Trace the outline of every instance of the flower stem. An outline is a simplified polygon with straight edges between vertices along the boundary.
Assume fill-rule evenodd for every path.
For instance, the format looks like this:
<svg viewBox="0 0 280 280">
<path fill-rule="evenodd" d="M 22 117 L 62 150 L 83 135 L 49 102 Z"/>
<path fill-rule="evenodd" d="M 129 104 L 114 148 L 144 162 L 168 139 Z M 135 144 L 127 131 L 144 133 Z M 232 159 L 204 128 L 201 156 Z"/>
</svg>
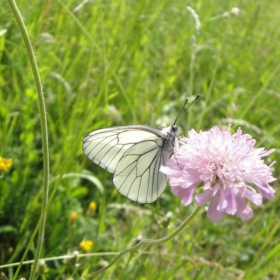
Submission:
<svg viewBox="0 0 280 280">
<path fill-rule="evenodd" d="M 40 225 L 39 228 L 37 248 L 36 250 L 33 269 L 31 274 L 30 279 L 34 279 L 39 258 L 42 250 L 43 244 L 45 226 L 46 218 L 46 212 L 44 210 L 47 204 L 48 199 L 49 183 L 49 160 L 48 137 L 47 120 L 43 92 L 43 90 L 39 73 L 34 53 L 28 33 L 22 18 L 19 10 L 14 0 L 7 0 L 18 26 L 23 39 L 31 66 L 32 72 L 36 86 L 41 124 L 43 159 L 43 189 L 42 202 L 41 217 L 39 221 Z M 30 247 L 31 246 L 27 246 L 22 258 L 21 263 L 14 275 L 14 279 L 16 279 L 20 269 L 23 261 L 25 258 Z M 32 243 L 29 241 L 29 245 Z"/>
<path fill-rule="evenodd" d="M 120 252 L 107 266 L 92 273 L 87 275 L 85 278 L 91 278 L 95 275 L 104 271 L 111 267 L 120 257 L 126 253 L 134 251 L 140 248 L 141 246 L 146 245 L 158 245 L 167 241 L 171 239 L 181 232 L 182 230 L 186 228 L 191 221 L 192 221 L 199 211 L 200 211 L 201 207 L 197 207 L 191 215 L 173 232 L 171 234 L 159 239 L 144 239 L 136 245 L 126 249 Z"/>
</svg>

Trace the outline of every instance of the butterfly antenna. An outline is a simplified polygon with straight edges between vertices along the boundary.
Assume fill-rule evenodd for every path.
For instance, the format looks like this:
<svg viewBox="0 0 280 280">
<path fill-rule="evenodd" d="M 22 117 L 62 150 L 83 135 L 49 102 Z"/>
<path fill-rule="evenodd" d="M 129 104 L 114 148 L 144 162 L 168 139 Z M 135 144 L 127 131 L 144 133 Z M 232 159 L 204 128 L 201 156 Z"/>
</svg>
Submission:
<svg viewBox="0 0 280 280">
<path fill-rule="evenodd" d="M 189 99 L 186 99 L 181 109 L 176 117 L 173 125 L 175 125 L 176 124 L 178 119 L 180 118 L 182 114 L 184 114 L 187 110 L 200 96 L 201 95 L 197 95 L 195 99 L 187 106 L 186 107 L 188 100 Z"/>
</svg>

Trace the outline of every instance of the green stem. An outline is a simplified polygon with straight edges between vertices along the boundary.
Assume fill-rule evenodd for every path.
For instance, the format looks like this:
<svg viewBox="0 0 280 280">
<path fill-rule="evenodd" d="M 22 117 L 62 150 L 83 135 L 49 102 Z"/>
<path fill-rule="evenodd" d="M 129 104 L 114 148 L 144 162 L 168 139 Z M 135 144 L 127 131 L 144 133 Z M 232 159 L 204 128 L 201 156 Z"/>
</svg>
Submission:
<svg viewBox="0 0 280 280">
<path fill-rule="evenodd" d="M 120 252 L 107 266 L 92 273 L 87 275 L 85 278 L 91 278 L 95 275 L 104 271 L 111 267 L 121 256 L 125 254 L 136 250 L 140 247 L 144 245 L 158 245 L 167 241 L 171 239 L 181 232 L 184 228 L 185 229 L 188 224 L 192 221 L 199 211 L 200 211 L 201 207 L 197 207 L 191 215 L 172 233 L 171 234 L 159 239 L 144 239 L 136 245 L 126 249 Z"/>
<path fill-rule="evenodd" d="M 23 21 L 19 10 L 14 0 L 7 0 L 21 33 L 27 52 L 36 86 L 41 124 L 42 141 L 43 159 L 43 185 L 42 206 L 41 221 L 39 229 L 37 247 L 35 255 L 34 264 L 30 279 L 34 279 L 36 269 L 42 249 L 43 245 L 44 234 L 46 219 L 46 211 L 43 211 L 47 204 L 48 199 L 49 181 L 49 160 L 48 137 L 47 120 L 43 92 L 43 90 L 39 73 L 35 57 L 29 36 L 27 30 Z M 22 258 L 19 266 L 16 271 L 13 279 L 16 279 L 22 264 L 22 263 L 26 256 L 28 250 L 26 250 Z"/>
<path fill-rule="evenodd" d="M 47 127 L 46 114 L 44 106 L 43 94 L 40 82 L 39 74 L 37 70 L 36 62 L 31 44 L 24 24 L 22 20 L 18 9 L 14 0 L 7 0 L 13 12 L 23 37 L 26 46 L 30 61 L 34 77 L 36 84 L 38 95 L 40 112 L 42 120 L 42 131 L 44 170 L 44 195 L 41 216 L 35 229 L 25 250 L 19 266 L 16 271 L 13 279 L 16 279 L 23 262 L 26 256 L 38 229 L 39 224 L 40 226 L 40 230 L 37 253 L 34 262 L 34 268 L 30 279 L 33 279 L 35 274 L 35 268 L 37 265 L 42 246 L 42 244 L 44 233 L 44 227 L 46 218 L 46 214 L 50 203 L 55 195 L 60 179 L 61 181 L 62 175 L 53 190 L 50 196 L 49 201 L 47 201 L 48 197 L 49 165 L 49 155 L 47 143 L 48 143 L 47 134 Z M 106 84 L 115 69 L 118 60 L 122 52 L 131 32 L 133 28 L 136 24 L 145 4 L 146 0 L 142 0 L 138 10 L 132 24 L 128 30 L 124 39 L 118 51 L 115 59 L 105 77 L 105 82 Z M 105 89 L 104 85 L 100 90 L 92 111 L 96 107 Z M 84 123 L 84 127 L 85 127 L 90 117 L 90 113 Z M 69 155 L 68 159 L 72 157 L 74 148 Z M 62 168 L 64 170 L 67 164 L 64 164 Z M 63 4 L 60 0 L 59 2 Z M 39 246 L 41 247 L 39 251 Z M 80 129 L 83 131 L 83 128 Z M 63 170 L 61 173 L 63 174 Z"/>
</svg>

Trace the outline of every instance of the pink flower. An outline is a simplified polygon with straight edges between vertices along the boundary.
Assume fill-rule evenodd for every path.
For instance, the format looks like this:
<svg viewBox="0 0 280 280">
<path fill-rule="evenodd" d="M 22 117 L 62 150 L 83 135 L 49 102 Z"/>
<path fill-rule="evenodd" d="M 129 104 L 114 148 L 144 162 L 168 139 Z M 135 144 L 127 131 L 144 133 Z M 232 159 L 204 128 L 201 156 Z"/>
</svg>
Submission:
<svg viewBox="0 0 280 280">
<path fill-rule="evenodd" d="M 254 148 L 255 141 L 249 134 L 242 134 L 240 127 L 235 134 L 231 134 L 229 125 L 229 129 L 214 127 L 207 132 L 200 131 L 199 134 L 194 130 L 189 131 L 188 138 L 182 137 L 176 143 L 173 156 L 168 161 L 167 166 L 162 166 L 160 171 L 168 175 L 172 191 L 177 196 L 182 197 L 182 203 L 187 206 L 192 202 L 195 189 L 201 190 L 199 194 L 194 196 L 199 206 L 204 205 L 209 200 L 208 217 L 215 222 L 221 221 L 224 217 L 226 213 L 237 216 L 243 220 L 247 220 L 253 217 L 253 212 L 250 206 L 245 202 L 248 200 L 259 207 L 262 203 L 262 198 L 273 199 L 275 191 L 269 184 L 276 180 L 272 175 L 272 166 L 274 162 L 269 166 L 265 164 L 262 158 L 272 153 L 274 149 L 267 151 L 263 148 Z"/>
</svg>

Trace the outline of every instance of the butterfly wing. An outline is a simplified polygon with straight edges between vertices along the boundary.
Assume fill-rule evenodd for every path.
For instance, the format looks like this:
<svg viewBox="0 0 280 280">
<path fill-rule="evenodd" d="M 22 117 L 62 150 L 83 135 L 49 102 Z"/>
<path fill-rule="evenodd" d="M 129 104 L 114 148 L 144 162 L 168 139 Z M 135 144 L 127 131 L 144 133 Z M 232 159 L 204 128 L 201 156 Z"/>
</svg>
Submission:
<svg viewBox="0 0 280 280">
<path fill-rule="evenodd" d="M 114 173 L 116 167 L 122 157 L 127 150 L 135 143 L 134 139 L 129 140 L 124 138 L 127 136 L 134 136 L 136 135 L 129 132 L 132 130 L 128 130 L 123 127 L 114 127 L 110 128 L 107 128 L 94 131 L 85 136 L 83 143 L 83 150 L 87 157 L 94 162 L 111 173 Z"/>
<path fill-rule="evenodd" d="M 118 191 L 123 195 L 134 201 L 141 203 L 152 203 L 161 195 L 165 188 L 167 183 L 167 176 L 159 171 L 161 165 L 165 165 L 172 152 L 167 152 L 162 149 L 163 142 L 163 138 L 154 135 L 144 141 L 137 143 L 127 150 L 121 159 L 115 170 L 113 181 Z"/>
<path fill-rule="evenodd" d="M 123 195 L 134 201 L 141 203 L 150 203 L 154 201 L 161 195 L 165 188 L 167 183 L 167 177 L 159 171 L 160 166 L 165 164 L 167 160 L 173 152 L 163 149 L 164 143 L 164 136 L 159 129 L 147 126 L 124 126 L 122 127 L 116 127 L 101 129 L 90 133 L 84 138 L 83 149 L 88 158 L 108 171 L 114 174 L 113 182 L 118 191 Z"/>
</svg>

